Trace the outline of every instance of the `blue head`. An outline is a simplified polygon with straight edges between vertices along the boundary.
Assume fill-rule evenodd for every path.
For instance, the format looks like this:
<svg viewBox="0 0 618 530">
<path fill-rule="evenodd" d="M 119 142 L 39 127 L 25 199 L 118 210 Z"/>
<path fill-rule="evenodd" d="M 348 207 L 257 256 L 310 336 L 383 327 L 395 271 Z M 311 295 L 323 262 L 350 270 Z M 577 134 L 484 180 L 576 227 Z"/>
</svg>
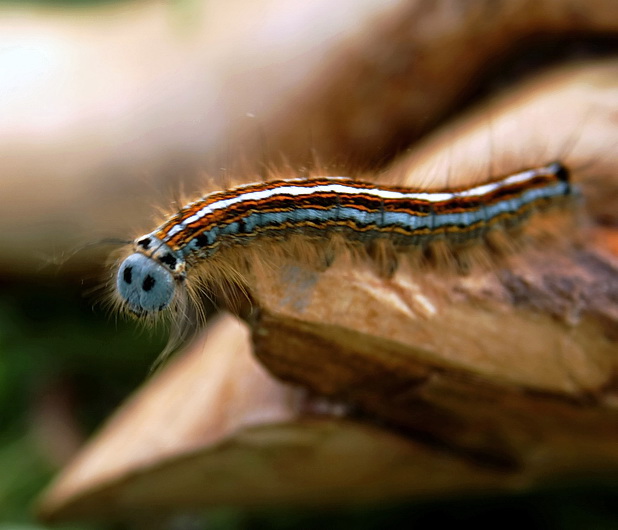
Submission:
<svg viewBox="0 0 618 530">
<path fill-rule="evenodd" d="M 116 281 L 118 292 L 129 310 L 140 317 L 160 311 L 168 307 L 173 300 L 176 288 L 176 282 L 172 273 L 163 265 L 141 253 L 137 252 L 127 257 L 121 264 L 118 270 Z"/>
</svg>

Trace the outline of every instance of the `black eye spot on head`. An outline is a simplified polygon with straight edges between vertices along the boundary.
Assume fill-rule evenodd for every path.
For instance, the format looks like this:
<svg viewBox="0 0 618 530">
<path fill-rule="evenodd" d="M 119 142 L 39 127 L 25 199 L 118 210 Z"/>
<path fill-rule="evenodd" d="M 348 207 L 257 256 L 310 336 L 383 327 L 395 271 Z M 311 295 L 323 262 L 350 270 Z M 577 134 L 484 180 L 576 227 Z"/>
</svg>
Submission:
<svg viewBox="0 0 618 530">
<path fill-rule="evenodd" d="M 150 246 L 151 242 L 150 238 L 144 238 L 137 242 L 138 245 L 145 249 L 148 249 Z"/>
<path fill-rule="evenodd" d="M 132 280 L 132 268 L 133 267 L 129 266 L 124 269 L 123 274 L 123 279 L 125 283 L 130 284 L 131 284 Z"/>
<path fill-rule="evenodd" d="M 173 270 L 176 268 L 177 260 L 172 254 L 168 253 L 159 258 L 160 262 L 167 265 Z"/>
<path fill-rule="evenodd" d="M 145 277 L 145 278 L 142 284 L 142 289 L 147 292 L 151 290 L 154 286 L 156 282 L 154 278 L 149 274 Z"/>
</svg>

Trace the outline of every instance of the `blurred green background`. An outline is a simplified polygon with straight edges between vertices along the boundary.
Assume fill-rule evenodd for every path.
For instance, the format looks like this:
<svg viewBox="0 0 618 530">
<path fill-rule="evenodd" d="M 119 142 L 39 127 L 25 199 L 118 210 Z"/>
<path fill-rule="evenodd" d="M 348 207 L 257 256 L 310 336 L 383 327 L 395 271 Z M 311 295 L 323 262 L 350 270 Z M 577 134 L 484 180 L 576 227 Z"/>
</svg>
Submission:
<svg viewBox="0 0 618 530">
<path fill-rule="evenodd" d="M 48 277 L 35 284 L 16 278 L 2 281 L 0 300 L 0 471 L 0 520 L 24 523 L 32 520 L 32 501 L 57 471 L 65 455 L 82 439 L 88 436 L 148 375 L 149 366 L 164 343 L 162 337 L 139 332 L 133 324 L 110 318 L 103 309 L 94 309 L 92 300 L 83 296 L 81 281 L 72 283 L 60 277 Z M 47 439 L 53 429 L 53 440 Z"/>
</svg>

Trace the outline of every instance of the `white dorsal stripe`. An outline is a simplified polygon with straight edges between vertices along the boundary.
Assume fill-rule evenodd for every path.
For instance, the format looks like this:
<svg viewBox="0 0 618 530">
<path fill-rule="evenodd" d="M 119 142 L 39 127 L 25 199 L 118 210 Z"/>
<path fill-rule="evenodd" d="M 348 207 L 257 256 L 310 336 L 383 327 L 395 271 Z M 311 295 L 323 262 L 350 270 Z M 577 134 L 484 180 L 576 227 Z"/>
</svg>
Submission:
<svg viewBox="0 0 618 530">
<path fill-rule="evenodd" d="M 340 181 L 327 184 L 312 186 L 298 186 L 293 184 L 300 181 L 306 184 L 307 180 L 295 179 L 288 180 L 289 185 L 243 193 L 233 198 L 219 200 L 203 208 L 177 225 L 171 228 L 165 239 L 169 239 L 189 225 L 214 212 L 245 201 L 259 201 L 278 195 L 301 196 L 308 196 L 321 193 L 363 194 L 384 199 L 401 199 L 418 200 L 433 203 L 451 200 L 456 198 L 481 197 L 502 188 L 525 182 L 535 177 L 550 173 L 548 166 L 513 174 L 501 180 L 476 186 L 472 188 L 455 192 L 405 192 L 387 189 L 375 188 L 361 188 L 345 183 L 346 177 L 318 177 Z"/>
</svg>

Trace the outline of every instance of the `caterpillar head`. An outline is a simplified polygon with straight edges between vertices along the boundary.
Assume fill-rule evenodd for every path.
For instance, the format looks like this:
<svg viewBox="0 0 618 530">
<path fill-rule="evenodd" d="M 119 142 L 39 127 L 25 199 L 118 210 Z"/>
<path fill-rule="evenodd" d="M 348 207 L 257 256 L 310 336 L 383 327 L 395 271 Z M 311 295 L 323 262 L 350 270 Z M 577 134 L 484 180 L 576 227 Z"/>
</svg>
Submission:
<svg viewBox="0 0 618 530">
<path fill-rule="evenodd" d="M 175 278 L 167 268 L 153 259 L 141 253 L 137 252 L 130 255 L 121 263 L 116 276 L 116 284 L 118 292 L 127 309 L 139 317 L 163 310 L 169 306 L 174 298 L 176 287 Z"/>
</svg>

